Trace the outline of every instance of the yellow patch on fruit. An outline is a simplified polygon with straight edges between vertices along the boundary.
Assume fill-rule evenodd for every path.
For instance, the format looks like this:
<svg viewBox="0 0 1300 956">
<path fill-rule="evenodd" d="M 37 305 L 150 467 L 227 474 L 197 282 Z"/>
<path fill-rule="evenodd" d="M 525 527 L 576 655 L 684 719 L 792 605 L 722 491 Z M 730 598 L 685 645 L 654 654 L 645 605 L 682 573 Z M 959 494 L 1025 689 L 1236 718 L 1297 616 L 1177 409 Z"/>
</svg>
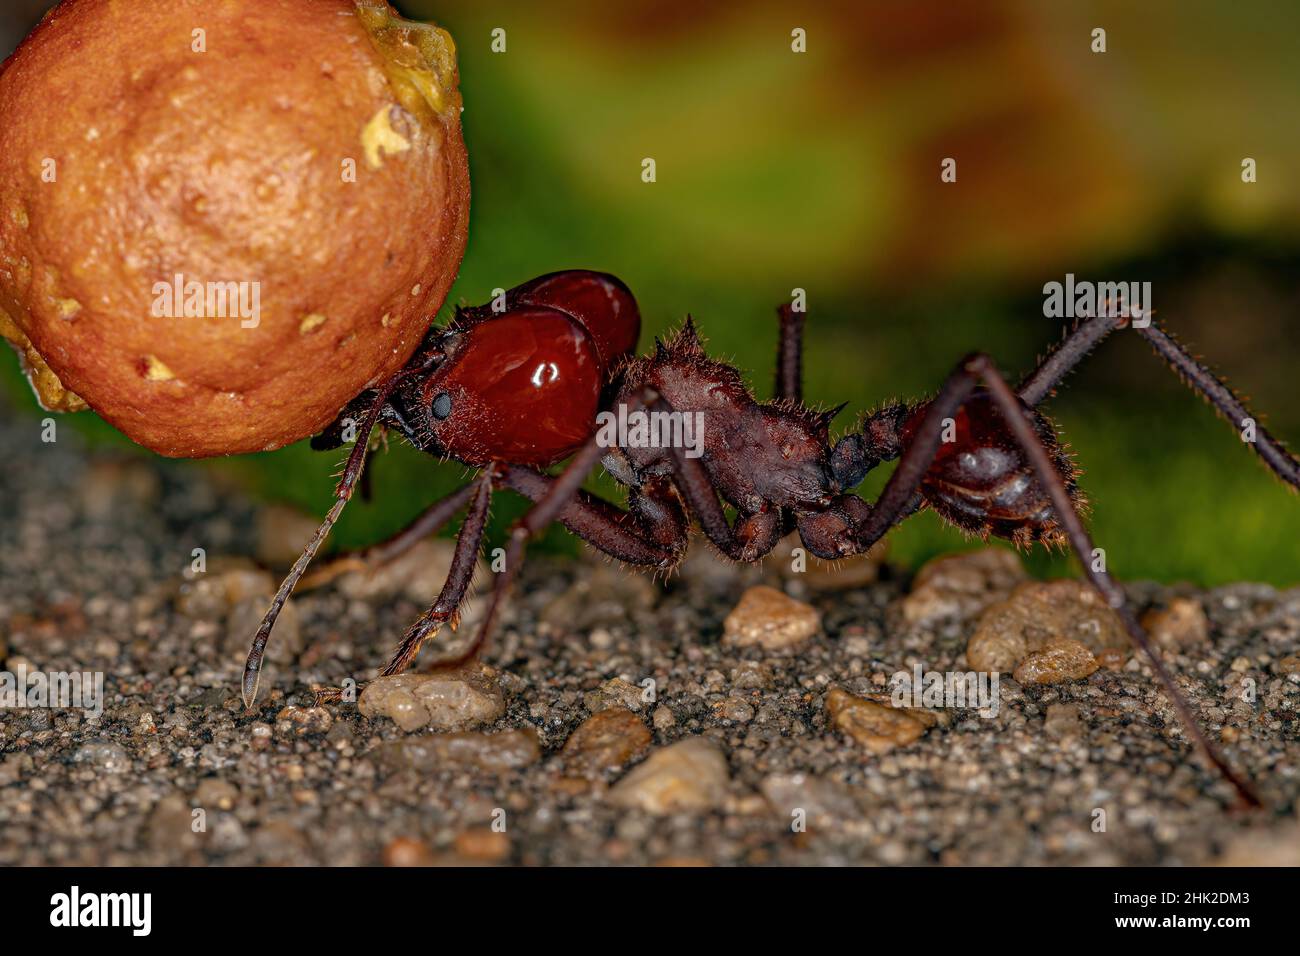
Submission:
<svg viewBox="0 0 1300 956">
<path fill-rule="evenodd" d="M 393 129 L 390 119 L 390 106 L 383 106 L 366 125 L 360 137 L 368 165 L 376 170 L 383 164 L 382 154 L 393 154 L 411 149 L 409 141 Z"/>
<path fill-rule="evenodd" d="M 169 381 L 174 379 L 175 375 L 170 368 L 155 356 L 149 355 L 145 357 L 143 375 L 148 381 Z"/>
</svg>

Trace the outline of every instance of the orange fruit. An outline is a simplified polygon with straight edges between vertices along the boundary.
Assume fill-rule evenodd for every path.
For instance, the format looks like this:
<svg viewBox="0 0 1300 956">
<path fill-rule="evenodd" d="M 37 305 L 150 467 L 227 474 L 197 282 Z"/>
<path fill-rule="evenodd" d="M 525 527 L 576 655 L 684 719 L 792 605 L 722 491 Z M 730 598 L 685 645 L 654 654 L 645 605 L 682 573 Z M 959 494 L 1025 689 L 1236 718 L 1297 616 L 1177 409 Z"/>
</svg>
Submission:
<svg viewBox="0 0 1300 956">
<path fill-rule="evenodd" d="M 0 68 L 0 332 L 16 344 L 43 405 L 70 411 L 87 405 L 134 440 L 164 455 L 193 457 L 274 449 L 319 431 L 356 395 L 401 367 L 418 344 L 456 276 L 466 241 L 469 189 L 454 44 L 444 30 L 403 20 L 382 0 L 235 0 L 206 4 L 64 0 Z"/>
</svg>

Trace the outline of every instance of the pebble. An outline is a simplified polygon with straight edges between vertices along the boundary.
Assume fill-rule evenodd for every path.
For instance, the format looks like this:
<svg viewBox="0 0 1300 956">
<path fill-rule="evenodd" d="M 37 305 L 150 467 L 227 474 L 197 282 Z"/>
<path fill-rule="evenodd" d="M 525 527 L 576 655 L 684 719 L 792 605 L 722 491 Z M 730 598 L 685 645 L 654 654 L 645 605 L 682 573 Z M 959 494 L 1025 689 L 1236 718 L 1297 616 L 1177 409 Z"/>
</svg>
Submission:
<svg viewBox="0 0 1300 956">
<path fill-rule="evenodd" d="M 540 612 L 540 620 L 566 633 L 588 632 L 602 628 L 627 627 L 629 612 L 651 609 L 658 600 L 658 588 L 650 577 L 600 562 L 589 562 L 581 566 L 569 588 L 547 603 Z"/>
<path fill-rule="evenodd" d="M 328 733 L 333 723 L 333 717 L 326 708 L 317 706 L 305 707 L 290 705 L 280 710 L 277 715 L 276 730 L 283 736 L 292 736 L 301 737 Z"/>
<path fill-rule="evenodd" d="M 1074 704 L 1059 703 L 1049 705 L 1046 711 L 1044 726 L 1044 731 L 1053 738 L 1061 738 L 1080 735 L 1082 728 L 1080 705 Z"/>
<path fill-rule="evenodd" d="M 493 830 L 485 826 L 468 830 L 458 834 L 454 840 L 454 849 L 459 856 L 465 859 L 482 862 L 501 862 L 510 855 L 510 842 L 506 833 Z"/>
<path fill-rule="evenodd" d="M 948 618 L 969 618 L 977 615 L 990 605 L 1006 598 L 1016 586 L 1028 578 L 1017 553 L 1004 548 L 987 548 L 967 553 L 939 557 L 928 562 L 917 572 L 911 591 L 901 602 L 902 615 L 909 625 L 921 625 Z"/>
<path fill-rule="evenodd" d="M 148 823 L 149 842 L 155 849 L 171 854 L 195 849 L 199 843 L 199 834 L 195 833 L 192 824 L 195 818 L 188 801 L 178 794 L 172 793 L 162 798 L 151 812 Z"/>
<path fill-rule="evenodd" d="M 227 781 L 214 777 L 202 780 L 195 791 L 194 800 L 196 806 L 208 809 L 216 808 L 223 810 L 229 810 L 233 808 L 239 797 L 239 789 Z"/>
<path fill-rule="evenodd" d="M 620 677 L 604 681 L 597 690 L 584 695 L 584 704 L 587 710 L 593 714 L 606 709 L 617 707 L 639 712 L 644 705 L 643 697 L 644 689 Z"/>
<path fill-rule="evenodd" d="M 1099 669 L 1100 664 L 1088 648 L 1082 642 L 1066 638 L 1053 638 L 1040 650 L 1030 653 L 1013 671 L 1013 678 L 1021 684 L 1050 684 L 1084 679 Z"/>
<path fill-rule="evenodd" d="M 984 611 L 966 649 L 968 666 L 975 671 L 1011 673 L 1031 656 L 1045 653 L 1052 641 L 1058 645 L 1045 659 L 1035 661 L 1028 673 L 1037 675 L 1039 683 L 1050 682 L 1053 669 L 1066 668 L 1071 674 L 1091 666 L 1090 673 L 1098 668 L 1095 654 L 1111 649 L 1127 648 L 1128 640 L 1121 621 L 1090 586 L 1081 582 L 1067 579 L 1048 582 L 1029 582 L 1019 585 L 1006 600 L 993 604 Z"/>
<path fill-rule="evenodd" d="M 238 603 L 249 598 L 270 599 L 275 593 L 276 583 L 271 574 L 244 558 L 217 556 L 206 559 L 206 570 L 198 573 L 189 567 L 182 576 L 175 602 L 176 609 L 186 617 L 203 620 L 223 617 Z"/>
<path fill-rule="evenodd" d="M 759 789 L 773 812 L 790 826 L 795 824 L 797 811 L 803 811 L 803 821 L 809 828 L 830 828 L 861 819 L 863 815 L 851 789 L 842 783 L 817 775 L 801 773 L 770 774 L 762 780 Z"/>
<path fill-rule="evenodd" d="M 77 762 L 91 765 L 96 771 L 111 774 L 121 774 L 129 772 L 131 768 L 131 759 L 122 747 L 109 741 L 95 740 L 83 744 L 77 751 L 74 758 Z"/>
<path fill-rule="evenodd" d="M 415 735 L 384 744 L 379 751 L 380 760 L 392 768 L 434 772 L 449 765 L 474 768 L 492 773 L 502 774 L 533 764 L 540 759 L 541 752 L 536 728 L 528 727 L 491 734 L 476 732 L 461 732 L 442 734 Z"/>
<path fill-rule="evenodd" d="M 407 732 L 426 727 L 442 731 L 464 730 L 493 722 L 504 713 L 504 701 L 489 669 L 471 662 L 456 668 L 379 678 L 367 685 L 358 702 L 359 711 L 366 717 L 387 716 Z"/>
<path fill-rule="evenodd" d="M 295 562 L 315 533 L 320 523 L 320 519 L 291 506 L 271 503 L 258 509 L 256 519 L 256 542 L 257 556 L 260 561 L 273 567 L 287 568 Z"/>
<path fill-rule="evenodd" d="M 723 644 L 740 647 L 759 646 L 768 651 L 790 650 L 799 646 L 821 630 L 820 613 L 810 605 L 792 598 L 772 587 L 760 585 L 746 589 L 736 607 L 725 618 Z"/>
<path fill-rule="evenodd" d="M 1148 611 L 1142 618 L 1142 625 L 1159 645 L 1172 648 L 1203 643 L 1209 640 L 1209 620 L 1200 602 L 1187 597 L 1174 597 L 1165 608 Z"/>
<path fill-rule="evenodd" d="M 640 717 L 625 708 L 610 708 L 595 714 L 582 723 L 567 740 L 561 752 L 571 770 L 583 776 L 594 777 L 622 767 L 641 755 L 650 747 L 652 736 Z"/>
<path fill-rule="evenodd" d="M 393 867 L 422 867 L 434 865 L 435 857 L 430 847 L 421 840 L 405 836 L 395 838 L 388 843 L 381 852 L 381 860 L 384 866 Z"/>
<path fill-rule="evenodd" d="M 913 743 L 925 733 L 927 724 L 909 712 L 859 697 L 839 688 L 832 688 L 826 696 L 826 705 L 832 726 L 877 755 L 883 755 L 898 747 Z"/>
<path fill-rule="evenodd" d="M 672 710 L 665 705 L 658 705 L 652 715 L 652 722 L 655 728 L 662 732 L 671 729 L 676 723 L 676 718 Z"/>
<path fill-rule="evenodd" d="M 337 589 L 348 598 L 366 600 L 404 595 L 423 607 L 429 605 L 436 598 L 448 576 L 454 551 L 454 541 L 438 538 L 429 538 L 417 543 L 408 551 L 385 563 L 376 563 L 344 573 L 336 582 Z M 487 578 L 484 564 L 480 560 L 476 566 L 475 579 L 481 582 Z M 466 602 L 466 612 L 462 619 L 465 624 L 474 620 L 469 610 L 477 606 L 477 602 Z"/>
<path fill-rule="evenodd" d="M 729 776 L 726 759 L 715 744 L 701 737 L 691 737 L 655 751 L 607 792 L 606 800 L 613 805 L 628 808 L 637 808 L 656 815 L 684 812 L 703 812 L 720 806 L 726 798 Z"/>
</svg>

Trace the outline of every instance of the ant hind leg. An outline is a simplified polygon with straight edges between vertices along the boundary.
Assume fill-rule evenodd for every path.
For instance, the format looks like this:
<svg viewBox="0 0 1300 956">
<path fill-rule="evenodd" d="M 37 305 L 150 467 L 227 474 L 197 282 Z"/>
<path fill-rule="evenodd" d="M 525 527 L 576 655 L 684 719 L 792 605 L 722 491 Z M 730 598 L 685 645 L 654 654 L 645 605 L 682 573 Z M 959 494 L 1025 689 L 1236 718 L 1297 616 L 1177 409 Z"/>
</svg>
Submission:
<svg viewBox="0 0 1300 956">
<path fill-rule="evenodd" d="M 881 494 L 864 521 L 850 531 L 856 549 L 868 548 L 904 516 L 940 446 L 944 419 L 954 415 L 974 391 L 977 382 L 983 382 L 1050 499 L 1055 516 L 1079 558 L 1087 579 L 1119 616 L 1132 644 L 1145 655 L 1189 736 L 1219 773 L 1234 786 L 1243 802 L 1256 806 L 1260 804 L 1248 782 L 1233 769 L 1206 737 L 1180 690 L 1130 608 L 1124 591 L 1106 570 L 1097 568 L 1090 559 L 1094 544 L 1049 454 L 1023 410 L 1020 400 L 987 355 L 973 354 L 962 361 L 941 387 Z"/>
</svg>

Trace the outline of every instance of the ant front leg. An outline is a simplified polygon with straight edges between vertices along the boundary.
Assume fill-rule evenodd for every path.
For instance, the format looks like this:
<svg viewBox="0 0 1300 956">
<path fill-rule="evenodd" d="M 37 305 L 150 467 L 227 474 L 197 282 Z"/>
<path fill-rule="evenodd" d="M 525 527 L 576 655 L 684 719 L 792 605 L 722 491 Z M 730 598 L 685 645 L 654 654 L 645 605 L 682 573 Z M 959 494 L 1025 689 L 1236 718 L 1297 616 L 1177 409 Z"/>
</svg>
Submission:
<svg viewBox="0 0 1300 956">
<path fill-rule="evenodd" d="M 459 609 L 473 578 L 486 525 L 495 475 L 493 467 L 489 466 L 478 481 L 469 487 L 473 489 L 473 497 L 458 536 L 448 576 L 437 599 L 427 612 L 409 628 L 389 663 L 382 671 L 382 676 L 392 676 L 403 673 L 415 660 L 423 643 L 445 623 L 450 621 L 454 627 L 458 619 Z"/>
<path fill-rule="evenodd" d="M 246 708 L 251 710 L 256 700 L 266 646 L 279 614 L 355 491 L 364 468 L 371 434 L 377 425 L 385 404 L 395 388 L 410 373 L 404 370 L 395 374 L 370 399 L 365 416 L 358 429 L 355 441 L 335 490 L 334 504 L 279 588 L 252 641 L 241 684 L 242 698 Z"/>
<path fill-rule="evenodd" d="M 475 656 L 490 638 L 502 603 L 521 567 L 527 542 L 557 520 L 592 546 L 618 560 L 668 571 L 678 563 L 688 543 L 687 521 L 669 487 L 654 481 L 633 492 L 634 512 L 628 513 L 581 489 L 582 482 L 607 451 L 593 435 L 557 478 L 529 468 L 506 465 L 501 470 L 501 483 L 533 500 L 535 505 L 513 526 L 502 572 L 497 575 L 486 612 L 473 642 L 447 664 L 459 664 Z M 645 398 L 628 404 L 634 411 L 645 406 Z"/>
<path fill-rule="evenodd" d="M 319 587 L 348 572 L 383 566 L 404 554 L 421 541 L 437 533 L 474 495 L 477 485 L 470 483 L 432 504 L 406 526 L 384 541 L 356 551 L 338 554 L 302 578 L 298 589 L 305 590 Z"/>
</svg>

